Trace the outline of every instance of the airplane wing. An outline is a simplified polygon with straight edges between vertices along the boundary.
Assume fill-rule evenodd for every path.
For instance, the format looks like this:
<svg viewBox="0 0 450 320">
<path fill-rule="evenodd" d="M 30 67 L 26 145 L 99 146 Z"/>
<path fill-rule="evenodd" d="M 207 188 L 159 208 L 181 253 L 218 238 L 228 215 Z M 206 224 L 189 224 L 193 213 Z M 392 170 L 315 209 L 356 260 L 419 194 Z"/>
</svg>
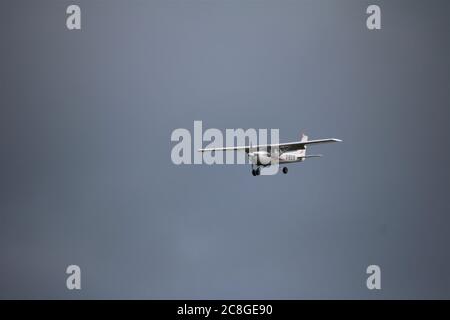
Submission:
<svg viewBox="0 0 450 320">
<path fill-rule="evenodd" d="M 326 143 L 338 142 L 342 142 L 342 140 L 333 138 L 329 138 L 331 139 L 320 139 L 316 140 L 302 141 L 286 143 L 275 145 L 270 146 L 273 147 L 277 147 L 279 148 L 281 152 L 286 152 L 304 149 L 306 147 L 304 146 Z"/>
<path fill-rule="evenodd" d="M 328 139 L 323 139 L 304 141 L 276 144 L 271 144 L 251 146 L 221 147 L 223 148 L 207 148 L 197 150 L 200 152 L 225 151 L 241 151 L 250 152 L 250 150 L 255 151 L 259 149 L 268 150 L 274 148 L 278 148 L 281 152 L 285 152 L 303 149 L 308 145 L 312 145 L 316 144 L 336 142 L 340 142 L 343 140 L 332 138 Z"/>
</svg>

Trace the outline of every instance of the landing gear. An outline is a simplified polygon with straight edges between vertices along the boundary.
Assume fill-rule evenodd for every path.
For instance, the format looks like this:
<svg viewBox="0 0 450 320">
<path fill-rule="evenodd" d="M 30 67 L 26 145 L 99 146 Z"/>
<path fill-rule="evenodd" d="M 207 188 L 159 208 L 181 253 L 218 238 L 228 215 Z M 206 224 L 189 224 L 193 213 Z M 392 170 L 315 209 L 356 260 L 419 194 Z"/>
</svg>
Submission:
<svg viewBox="0 0 450 320">
<path fill-rule="evenodd" d="M 255 176 L 259 176 L 261 172 L 260 168 L 259 167 L 255 169 L 252 169 L 252 175 Z"/>
<path fill-rule="evenodd" d="M 288 172 L 288 168 L 287 167 L 283 167 L 282 172 L 285 174 L 289 173 Z"/>
</svg>

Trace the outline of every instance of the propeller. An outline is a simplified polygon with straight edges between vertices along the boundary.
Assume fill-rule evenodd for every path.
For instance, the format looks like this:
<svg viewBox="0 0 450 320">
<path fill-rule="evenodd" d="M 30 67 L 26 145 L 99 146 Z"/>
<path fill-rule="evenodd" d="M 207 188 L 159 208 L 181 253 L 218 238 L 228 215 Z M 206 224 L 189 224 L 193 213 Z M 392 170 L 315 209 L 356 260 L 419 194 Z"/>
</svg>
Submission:
<svg viewBox="0 0 450 320">
<path fill-rule="evenodd" d="M 277 158 L 279 155 L 279 149 L 280 148 L 276 147 L 272 150 L 271 151 L 273 152 L 270 152 L 274 155 L 273 156 Z"/>
<path fill-rule="evenodd" d="M 252 148 L 252 144 L 250 140 L 250 146 L 248 151 L 247 154 L 249 162 L 251 162 L 250 155 L 253 151 L 252 150 L 253 146 Z"/>
</svg>

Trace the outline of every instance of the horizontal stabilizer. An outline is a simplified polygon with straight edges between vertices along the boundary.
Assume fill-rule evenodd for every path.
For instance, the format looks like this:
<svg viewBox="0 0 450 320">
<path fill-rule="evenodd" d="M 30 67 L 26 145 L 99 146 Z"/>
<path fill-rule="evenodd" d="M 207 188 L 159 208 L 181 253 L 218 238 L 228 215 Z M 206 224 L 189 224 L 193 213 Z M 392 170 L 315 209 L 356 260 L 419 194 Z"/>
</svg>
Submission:
<svg viewBox="0 0 450 320">
<path fill-rule="evenodd" d="M 304 158 L 312 158 L 321 157 L 324 155 L 318 154 L 316 155 L 306 155 L 302 157 Z"/>
</svg>

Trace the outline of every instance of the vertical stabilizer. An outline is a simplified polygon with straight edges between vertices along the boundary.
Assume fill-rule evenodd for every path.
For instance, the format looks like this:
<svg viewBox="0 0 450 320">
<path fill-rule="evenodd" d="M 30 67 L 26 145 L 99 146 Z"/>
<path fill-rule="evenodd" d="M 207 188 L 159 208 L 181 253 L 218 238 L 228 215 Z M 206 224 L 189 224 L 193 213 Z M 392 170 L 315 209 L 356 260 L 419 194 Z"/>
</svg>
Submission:
<svg viewBox="0 0 450 320">
<path fill-rule="evenodd" d="M 301 157 L 305 157 L 306 153 L 306 144 L 303 148 L 303 149 L 296 151 L 298 152 L 298 156 Z M 308 136 L 306 134 L 302 133 L 301 135 L 301 139 L 300 142 L 303 142 L 308 141 Z"/>
<path fill-rule="evenodd" d="M 308 140 L 308 136 L 303 133 L 302 132 L 301 139 L 301 140 L 299 141 L 304 142 Z"/>
</svg>

